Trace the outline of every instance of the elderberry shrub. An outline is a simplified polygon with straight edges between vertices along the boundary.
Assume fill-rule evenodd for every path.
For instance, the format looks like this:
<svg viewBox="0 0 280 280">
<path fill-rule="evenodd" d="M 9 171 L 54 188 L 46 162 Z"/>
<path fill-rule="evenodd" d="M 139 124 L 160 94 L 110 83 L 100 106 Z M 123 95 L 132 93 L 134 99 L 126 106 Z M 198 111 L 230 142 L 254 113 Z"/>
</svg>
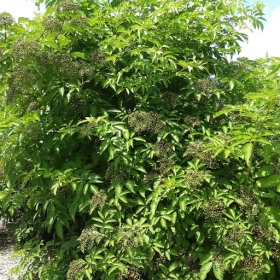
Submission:
<svg viewBox="0 0 280 280">
<path fill-rule="evenodd" d="M 156 171 L 157 171 L 163 175 L 163 176 L 167 176 L 167 174 L 169 174 L 171 169 L 173 168 L 176 162 L 176 160 L 172 158 L 164 157 L 159 160 L 159 165 L 156 169 Z"/>
<path fill-rule="evenodd" d="M 1 105 L 0 150 L 0 216 L 12 220 L 19 219 L 24 227 L 13 230 L 24 247 L 23 265 L 30 261 L 35 273 L 42 275 L 42 280 L 57 279 L 96 279 L 142 279 L 157 280 L 166 278 L 181 279 L 252 279 L 262 275 L 254 267 L 262 264 L 253 259 L 253 269 L 243 260 L 259 255 L 263 257 L 264 271 L 272 270 L 262 278 L 279 279 L 280 249 L 276 223 L 279 199 L 270 200 L 277 186 L 260 189 L 258 185 L 270 180 L 271 174 L 264 178 L 254 177 L 261 165 L 279 166 L 279 160 L 274 162 L 278 149 L 273 141 L 279 139 L 277 103 L 273 104 L 272 89 L 278 88 L 278 81 L 265 81 L 263 88 L 259 87 L 265 79 L 280 74 L 271 65 L 280 61 L 266 61 L 265 71 L 259 67 L 253 73 L 247 65 L 230 65 L 224 61 L 224 46 L 231 44 L 230 52 L 237 48 L 237 33 L 231 34 L 231 20 L 238 22 L 238 13 L 231 11 L 232 5 L 210 5 L 204 0 L 192 1 L 190 8 L 173 0 L 167 5 L 154 4 L 150 7 L 149 1 L 59 1 L 49 1 L 47 14 L 34 20 L 21 19 L 12 29 L 13 19 L 5 13 L 0 14 L 0 71 L 2 102 L 6 95 L 9 106 Z M 229 144 L 217 157 L 214 151 L 203 151 L 211 142 Z M 152 25 L 142 24 L 140 30 L 136 25 L 147 22 L 156 6 L 162 7 Z M 253 99 L 244 104 L 245 95 L 252 91 L 255 97 L 268 94 L 269 98 Z M 187 33 L 188 41 L 183 38 L 188 24 L 181 18 L 192 18 L 192 31 Z M 212 43 L 200 46 L 201 29 L 204 34 Z M 254 142 L 252 150 L 252 166 L 248 168 L 248 150 Z M 219 25 L 219 16 L 228 19 L 226 29 Z M 90 115 L 107 120 L 93 123 Z M 239 120 L 248 121 L 240 129 L 235 125 Z M 44 256 L 51 256 L 54 262 L 51 268 Z M 169 13 L 170 5 L 176 6 L 178 14 Z M 237 142 L 224 134 L 216 135 L 227 130 Z M 221 109 L 234 111 L 218 116 Z M 260 11 L 248 9 L 249 17 Z M 214 39 L 211 26 L 215 26 L 217 35 Z M 235 9 L 243 11 L 241 4 L 237 3 Z M 221 250 L 212 252 L 216 243 Z M 267 216 L 267 223 L 261 221 L 262 216 Z M 7 138 L 7 144 L 2 142 L 2 135 Z M 235 113 L 241 108 L 245 115 Z M 241 19 L 247 18 L 245 9 Z M 198 12 L 207 15 L 200 18 Z"/>
<path fill-rule="evenodd" d="M 81 109 L 84 104 L 85 103 L 83 99 L 78 98 L 74 96 L 74 97 L 71 98 L 69 102 L 66 106 L 67 111 L 70 117 L 71 116 L 79 115 L 81 111 Z M 89 129 L 85 129 L 88 131 L 90 130 Z M 92 128 L 90 131 L 91 132 L 92 132 Z"/>
<path fill-rule="evenodd" d="M 216 137 L 221 140 L 224 140 L 226 142 L 230 141 L 231 137 L 230 135 L 224 134 L 218 134 Z"/>
<path fill-rule="evenodd" d="M 172 169 L 175 165 L 176 161 L 172 158 L 170 158 L 166 156 L 165 156 L 161 158 L 160 158 L 157 163 L 157 167 L 153 168 L 151 173 L 148 173 L 145 178 L 145 182 L 149 185 L 150 185 L 155 182 L 153 181 L 160 180 L 161 184 L 163 184 L 165 183 L 164 178 L 168 176 L 171 172 Z"/>
<path fill-rule="evenodd" d="M 72 79 L 78 76 L 78 72 L 79 72 L 75 64 L 72 60 L 68 54 L 56 54 L 54 58 L 56 62 L 55 63 L 53 66 L 53 72 L 59 72 L 68 79 Z"/>
<path fill-rule="evenodd" d="M 246 123 L 247 127 L 250 123 L 250 118 L 246 116 L 243 116 L 239 114 L 232 112 L 230 113 L 230 117 L 232 121 L 232 122 L 236 124 L 237 123 L 242 122 Z"/>
<path fill-rule="evenodd" d="M 201 267 L 199 263 L 199 262 L 198 258 L 197 260 L 194 260 L 190 257 L 192 256 L 187 256 L 186 259 L 186 264 L 188 268 L 188 272 L 191 276 L 193 275 L 197 275 L 195 274 L 199 273 Z"/>
<path fill-rule="evenodd" d="M 44 71 L 59 71 L 59 59 L 58 54 L 55 54 L 49 51 L 41 51 L 37 53 L 36 57 L 39 68 Z"/>
<path fill-rule="evenodd" d="M 165 256 L 160 256 L 156 258 L 155 257 L 154 263 L 157 267 L 159 264 L 164 264 L 167 260 Z"/>
</svg>

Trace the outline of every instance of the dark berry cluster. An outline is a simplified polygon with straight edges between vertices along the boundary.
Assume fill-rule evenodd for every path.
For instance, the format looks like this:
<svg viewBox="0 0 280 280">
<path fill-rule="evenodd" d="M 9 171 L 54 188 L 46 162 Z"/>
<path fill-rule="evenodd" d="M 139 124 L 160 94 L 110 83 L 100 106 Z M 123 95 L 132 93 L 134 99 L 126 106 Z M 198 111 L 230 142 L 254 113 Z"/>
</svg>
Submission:
<svg viewBox="0 0 280 280">
<path fill-rule="evenodd" d="M 36 54 L 37 63 L 40 69 L 50 71 L 56 70 L 54 71 L 59 71 L 59 67 L 58 66 L 60 63 L 58 58 L 60 58 L 60 56 L 49 51 L 41 51 Z"/>
<path fill-rule="evenodd" d="M 255 195 L 247 190 L 243 189 L 244 190 L 241 190 L 239 197 L 240 198 L 239 201 L 241 211 L 243 211 L 246 216 L 251 217 L 257 217 L 261 210 L 260 204 L 259 203 Z"/>
<path fill-rule="evenodd" d="M 226 211 L 225 206 L 222 202 L 215 199 L 209 199 L 207 203 L 202 206 L 203 212 L 205 216 L 206 219 L 220 220 L 222 217 L 224 212 Z"/>
<path fill-rule="evenodd" d="M 231 119 L 234 123 L 241 122 L 245 122 L 250 123 L 250 118 L 246 116 L 241 116 L 237 113 L 233 112 L 230 113 Z"/>
<path fill-rule="evenodd" d="M 122 165 L 120 165 L 117 170 L 113 166 L 109 166 L 106 171 L 105 175 L 105 179 L 111 182 L 112 183 L 124 182 L 124 181 L 127 177 L 127 170 L 126 166 Z"/>
<path fill-rule="evenodd" d="M 274 174 L 280 174 L 280 159 L 278 158 L 274 159 L 271 159 L 271 163 L 274 167 L 275 168 L 274 170 Z"/>
<path fill-rule="evenodd" d="M 70 24 L 82 27 L 85 27 L 89 25 L 88 20 L 87 18 L 80 16 L 76 17 L 78 18 L 74 18 L 74 17 L 69 20 L 69 22 Z"/>
<path fill-rule="evenodd" d="M 118 276 L 118 280 L 141 280 L 140 270 L 139 267 L 133 266 L 126 266 L 124 272 L 119 272 Z"/>
<path fill-rule="evenodd" d="M 117 244 L 119 245 L 122 250 L 132 250 L 138 247 L 143 245 L 143 234 L 139 231 L 139 227 L 137 226 L 134 226 L 130 227 L 122 227 L 119 231 L 117 237 Z"/>
<path fill-rule="evenodd" d="M 163 131 L 165 127 L 165 125 L 161 122 L 159 120 L 160 115 L 157 114 L 152 112 L 136 111 L 131 114 L 128 118 L 128 125 L 135 130 L 136 133 L 146 132 L 150 132 L 159 133 Z"/>
<path fill-rule="evenodd" d="M 17 68 L 13 69 L 13 70 L 8 81 L 9 89 L 10 92 L 16 94 L 16 93 L 25 95 L 28 94 L 33 87 L 33 83 L 34 83 L 36 79 L 35 77 L 26 66 L 18 66 Z"/>
<path fill-rule="evenodd" d="M 42 24 L 44 28 L 44 30 L 50 32 L 50 33 L 59 32 L 62 30 L 62 25 L 59 19 L 54 17 L 55 16 L 49 15 L 42 19 Z"/>
<path fill-rule="evenodd" d="M 226 142 L 230 141 L 231 138 L 233 138 L 229 135 L 225 134 L 220 134 L 216 136 L 218 139 L 223 140 Z"/>
<path fill-rule="evenodd" d="M 178 103 L 178 96 L 175 94 L 171 92 L 165 91 L 167 92 L 162 93 L 161 97 L 165 103 L 166 102 L 168 104 L 170 104 L 172 106 L 176 106 Z"/>
<path fill-rule="evenodd" d="M 214 265 L 217 271 L 221 271 L 223 273 L 226 269 L 225 263 L 225 259 L 221 249 L 215 245 L 214 246 L 213 254 L 212 258 L 213 262 L 213 267 Z"/>
<path fill-rule="evenodd" d="M 191 275 L 195 274 L 199 272 L 201 267 L 199 263 L 199 262 L 198 258 L 197 260 L 193 260 L 192 258 L 189 258 L 189 261 L 187 263 L 188 269 L 188 273 Z"/>
<path fill-rule="evenodd" d="M 250 65 L 244 62 L 239 61 L 235 61 L 231 63 L 233 64 L 231 65 L 233 65 L 237 68 L 241 70 L 248 70 L 250 67 Z"/>
<path fill-rule="evenodd" d="M 84 61 L 76 61 L 78 62 L 73 62 L 75 63 L 75 67 L 78 71 L 78 75 L 80 78 L 84 78 L 91 79 L 93 78 L 94 72 L 91 67 L 90 64 Z"/>
<path fill-rule="evenodd" d="M 231 247 L 231 248 L 235 248 L 239 246 L 243 240 L 245 235 L 244 231 L 238 225 L 234 225 L 233 227 L 229 229 L 225 237 L 224 236 L 224 241 L 225 245 Z"/>
<path fill-rule="evenodd" d="M 211 168 L 211 167 L 215 167 L 217 163 L 217 159 L 214 156 L 214 152 L 213 150 L 209 151 L 203 151 L 207 145 L 207 143 L 202 141 L 195 141 L 197 142 L 193 142 L 188 145 L 185 154 L 184 152 L 184 156 L 195 158 L 200 160 L 200 162 Z"/>
<path fill-rule="evenodd" d="M 86 263 L 83 259 L 79 259 L 77 260 L 73 260 L 70 264 L 69 271 L 68 269 L 67 276 L 67 280 L 76 280 L 82 277 L 86 269 L 84 266 Z"/>
<path fill-rule="evenodd" d="M 92 196 L 92 198 L 90 202 L 90 206 L 94 211 L 98 206 L 99 210 L 103 210 L 102 209 L 104 206 L 106 202 L 107 196 L 105 190 L 98 190 L 100 191 L 96 193 L 96 194 Z"/>
<path fill-rule="evenodd" d="M 33 102 L 31 102 L 28 107 L 27 110 L 27 112 L 29 112 L 33 111 L 37 109 L 39 105 L 39 102 L 35 101 Z"/>
<path fill-rule="evenodd" d="M 102 66 L 106 64 L 106 60 L 107 56 L 104 52 L 100 50 L 96 50 L 96 51 L 90 53 L 90 57 L 93 63 L 97 64 Z"/>
<path fill-rule="evenodd" d="M 269 248 L 272 253 L 272 258 L 274 258 L 279 264 L 280 260 L 280 248 L 279 243 L 273 243 L 275 244 L 271 244 Z"/>
<path fill-rule="evenodd" d="M 77 77 L 82 78 L 87 77 L 85 78 L 91 79 L 92 78 L 94 73 L 89 64 L 83 61 L 72 61 L 69 55 L 65 54 L 54 54 L 50 52 L 42 52 L 38 58 L 38 64 L 42 67 L 49 71 L 51 70 L 55 73 L 61 73 L 64 77 L 65 75 L 68 79 L 79 78 Z"/>
<path fill-rule="evenodd" d="M 5 25 L 3 26 L 12 25 L 14 22 L 14 18 L 9 14 L 5 12 L 1 13 L 0 14 L 0 25 Z"/>
<path fill-rule="evenodd" d="M 35 58 L 37 58 L 38 55 L 40 51 L 40 47 L 37 41 L 33 39 L 31 39 L 27 41 L 22 40 L 18 40 L 17 42 L 12 45 L 12 54 L 15 61 L 20 62 L 33 62 Z"/>
<path fill-rule="evenodd" d="M 7 155 L 5 155 L 5 156 L 1 158 L 0 165 L 0 183 L 4 182 L 5 177 L 6 177 L 5 173 L 6 167 L 10 159 L 11 158 Z M 2 136 L 0 139 L 0 142 L 2 141 Z M 0 147 L 2 146 L 1 143 L 0 143 Z"/>
<path fill-rule="evenodd" d="M 26 125 L 25 126 L 22 131 L 22 140 L 31 143 L 35 143 L 42 139 L 43 135 L 43 131 L 40 123 L 38 122 L 31 122 Z"/>
<path fill-rule="evenodd" d="M 195 170 L 188 170 L 190 171 L 186 171 L 185 177 L 185 181 L 186 187 L 192 189 L 196 189 L 202 185 L 204 180 L 204 173 L 203 171 Z"/>
<path fill-rule="evenodd" d="M 184 120 L 184 121 L 187 125 L 192 127 L 199 126 L 201 124 L 201 120 L 200 117 L 195 117 L 187 116 Z"/>
<path fill-rule="evenodd" d="M 88 124 L 83 124 L 80 128 L 80 130 L 79 130 L 81 134 L 85 136 L 87 136 L 91 137 L 89 136 L 94 135 L 94 130 L 95 124 L 91 123 L 86 123 Z"/>
<path fill-rule="evenodd" d="M 216 83 L 214 81 L 207 79 L 202 79 L 195 82 L 194 81 L 194 85 L 197 91 L 201 93 L 207 94 L 212 92 L 214 91 L 216 87 Z"/>
<path fill-rule="evenodd" d="M 157 267 L 159 264 L 162 264 L 166 262 L 167 260 L 165 256 L 160 256 L 156 258 L 155 259 L 154 263 Z"/>
<path fill-rule="evenodd" d="M 259 222 L 259 224 L 255 222 L 252 232 L 256 235 L 256 239 L 260 242 L 268 244 L 273 244 L 277 242 L 276 236 L 275 235 L 273 225 L 268 222 Z"/>
<path fill-rule="evenodd" d="M 127 51 L 131 51 L 136 48 L 136 43 L 134 41 L 130 41 L 128 42 Z"/>
<path fill-rule="evenodd" d="M 84 253 L 85 249 L 91 249 L 96 242 L 97 244 L 105 237 L 106 237 L 105 235 L 98 232 L 96 227 L 94 226 L 92 226 L 88 228 L 83 230 L 78 240 L 80 243 L 82 253 L 83 251 Z"/>
<path fill-rule="evenodd" d="M 164 176 L 165 176 L 170 173 L 170 171 L 174 166 L 176 162 L 175 160 L 169 157 L 170 158 L 166 157 L 162 157 L 164 158 L 161 158 L 159 162 L 159 166 L 156 168 L 156 172 L 157 171 L 163 175 Z"/>
<path fill-rule="evenodd" d="M 159 179 L 161 184 L 165 184 L 164 178 L 170 174 L 172 168 L 175 164 L 177 162 L 173 159 L 169 157 L 162 157 L 158 162 L 158 167 L 152 169 L 152 172 L 146 175 L 145 182 L 149 185 L 150 185 Z"/>
<path fill-rule="evenodd" d="M 167 143 L 163 141 L 160 141 L 153 145 L 152 149 L 159 158 L 162 158 L 170 156 L 173 152 L 172 147 L 171 149 L 170 143 Z"/>
<path fill-rule="evenodd" d="M 19 41 L 13 45 L 12 52 L 14 59 L 18 62 L 33 62 L 37 63 L 38 67 L 44 72 L 52 72 L 56 74 L 60 74 L 64 77 L 69 79 L 78 78 L 83 78 L 92 79 L 94 72 L 91 67 L 89 63 L 82 61 L 73 61 L 69 55 L 65 54 L 53 53 L 49 51 L 45 51 L 41 50 L 38 44 L 35 40 L 30 40 L 28 41 Z M 27 72 L 29 70 L 25 66 Z"/>
<path fill-rule="evenodd" d="M 247 276 L 251 277 L 255 277 L 259 276 L 263 273 L 264 265 L 263 260 L 261 256 L 247 255 L 243 261 L 243 267 L 242 269 Z"/>
<path fill-rule="evenodd" d="M 8 105 L 12 103 L 16 100 L 17 95 L 16 91 L 10 90 L 12 89 L 7 89 L 6 92 L 6 104 Z"/>
<path fill-rule="evenodd" d="M 69 80 L 78 76 L 78 71 L 79 71 L 76 66 L 76 64 L 75 62 L 71 60 L 70 56 L 66 54 L 58 54 L 54 56 L 55 62 L 53 65 L 53 72 L 59 72 L 63 75 L 65 75 Z"/>
<path fill-rule="evenodd" d="M 57 11 L 62 12 L 77 10 L 79 9 L 79 5 L 78 4 L 73 2 L 69 0 L 65 0 L 61 2 L 57 5 Z"/>
</svg>

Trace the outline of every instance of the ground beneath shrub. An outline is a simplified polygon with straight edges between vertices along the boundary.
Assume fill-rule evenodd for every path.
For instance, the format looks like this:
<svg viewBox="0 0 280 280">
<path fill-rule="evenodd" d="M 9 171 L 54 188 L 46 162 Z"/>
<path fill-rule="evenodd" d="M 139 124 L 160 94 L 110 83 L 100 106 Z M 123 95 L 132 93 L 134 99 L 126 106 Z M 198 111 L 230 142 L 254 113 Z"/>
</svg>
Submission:
<svg viewBox="0 0 280 280">
<path fill-rule="evenodd" d="M 0 218 L 0 279 L 3 280 L 20 280 L 21 278 L 22 277 L 16 275 L 12 275 L 9 273 L 10 269 L 11 269 L 18 265 L 19 262 L 21 258 L 22 257 L 18 256 L 14 259 L 12 258 L 13 244 L 10 239 L 7 235 L 7 230 L 3 223 L 3 222 Z"/>
</svg>

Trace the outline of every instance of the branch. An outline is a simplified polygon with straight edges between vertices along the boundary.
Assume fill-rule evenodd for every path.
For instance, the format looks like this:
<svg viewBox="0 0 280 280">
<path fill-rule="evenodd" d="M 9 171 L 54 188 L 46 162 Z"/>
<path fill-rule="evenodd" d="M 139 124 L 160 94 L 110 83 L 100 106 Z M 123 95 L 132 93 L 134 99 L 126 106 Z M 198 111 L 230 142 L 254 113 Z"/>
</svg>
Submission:
<svg viewBox="0 0 280 280">
<path fill-rule="evenodd" d="M 0 63 L 4 62 L 6 60 L 11 58 L 12 57 L 8 57 L 0 61 Z"/>
</svg>

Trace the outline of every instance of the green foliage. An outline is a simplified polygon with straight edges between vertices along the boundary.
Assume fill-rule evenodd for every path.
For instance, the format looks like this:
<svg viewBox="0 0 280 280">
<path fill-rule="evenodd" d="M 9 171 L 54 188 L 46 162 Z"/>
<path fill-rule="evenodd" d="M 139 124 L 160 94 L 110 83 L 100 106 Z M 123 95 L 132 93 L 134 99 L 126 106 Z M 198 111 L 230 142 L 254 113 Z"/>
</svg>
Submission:
<svg viewBox="0 0 280 280">
<path fill-rule="evenodd" d="M 0 14 L 0 121 L 0 202 L 1 216 L 12 221 L 8 225 L 10 233 L 16 236 L 15 254 L 23 256 L 20 265 L 11 272 L 18 272 L 21 267 L 28 268 L 23 279 L 99 279 L 103 280 L 218 279 L 280 279 L 280 247 L 279 242 L 280 220 L 279 103 L 279 58 L 268 58 L 251 61 L 245 58 L 229 64 L 225 57 L 240 51 L 239 42 L 247 39 L 246 35 L 235 31 L 251 23 L 256 28 L 262 28 L 263 5 L 257 3 L 254 8 L 246 7 L 238 1 L 214 1 L 198 0 L 193 2 L 140 0 L 134 1 L 72 1 L 46 0 L 47 13 L 32 20 L 21 18 L 16 24 L 8 13 Z"/>
</svg>

